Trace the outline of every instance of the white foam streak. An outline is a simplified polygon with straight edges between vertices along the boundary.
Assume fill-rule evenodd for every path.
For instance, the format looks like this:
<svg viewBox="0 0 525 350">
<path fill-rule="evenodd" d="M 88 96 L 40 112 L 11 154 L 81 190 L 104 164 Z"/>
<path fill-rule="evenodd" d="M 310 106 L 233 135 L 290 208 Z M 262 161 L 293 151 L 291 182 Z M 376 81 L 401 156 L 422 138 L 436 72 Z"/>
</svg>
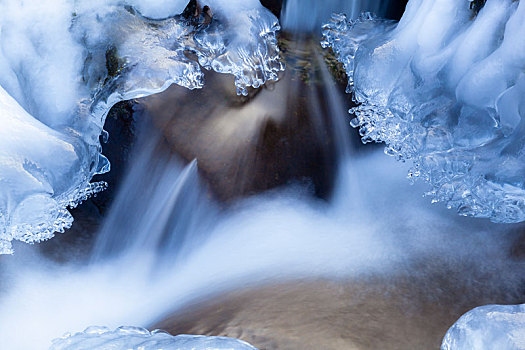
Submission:
<svg viewBox="0 0 525 350">
<path fill-rule="evenodd" d="M 356 278 L 368 276 L 404 274 L 410 260 L 432 256 L 481 263 L 490 255 L 490 266 L 505 266 L 506 241 L 501 239 L 506 228 L 454 216 L 447 212 L 434 208 L 418 195 L 418 190 L 398 179 L 406 169 L 391 160 L 386 162 L 381 154 L 375 154 L 369 158 L 356 159 L 343 167 L 343 179 L 354 179 L 338 186 L 339 198 L 359 198 L 359 202 L 337 201 L 331 204 L 309 198 L 300 188 L 290 188 L 247 200 L 216 218 L 203 243 L 187 246 L 184 259 L 168 265 L 158 265 L 158 251 L 142 251 L 85 267 L 62 267 L 42 262 L 20 261 L 17 256 L 8 258 L 12 266 L 5 268 L 15 280 L 9 282 L 8 294 L 0 297 L 0 339 L 11 348 L 46 349 L 50 340 L 68 331 L 80 331 L 91 325 L 103 325 L 113 328 L 124 325 L 148 326 L 170 311 L 196 298 L 210 296 L 232 288 L 240 288 L 276 280 L 303 278 Z M 356 197 L 355 180 L 367 195 Z M 512 274 L 516 267 L 509 265 L 507 273 Z"/>
</svg>

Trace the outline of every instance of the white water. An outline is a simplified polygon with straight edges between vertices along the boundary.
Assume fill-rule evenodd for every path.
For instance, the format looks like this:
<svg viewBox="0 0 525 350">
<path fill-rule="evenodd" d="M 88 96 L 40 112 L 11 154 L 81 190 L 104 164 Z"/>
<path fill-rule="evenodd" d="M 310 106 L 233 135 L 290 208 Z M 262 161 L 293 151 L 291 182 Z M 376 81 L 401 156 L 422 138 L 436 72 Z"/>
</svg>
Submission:
<svg viewBox="0 0 525 350">
<path fill-rule="evenodd" d="M 166 314 L 199 297 L 207 298 L 226 290 L 282 280 L 319 277 L 353 279 L 378 275 L 396 276 L 417 271 L 410 263 L 415 260 L 432 261 L 437 257 L 466 266 L 471 264 L 478 269 L 492 271 L 495 281 L 520 279 L 524 264 L 509 260 L 507 254 L 514 226 L 495 225 L 484 221 L 457 217 L 419 197 L 423 186 L 409 186 L 403 178 L 407 167 L 387 158 L 380 152 L 363 155 L 346 152 L 348 142 L 343 131 L 338 137 L 340 159 L 339 178 L 332 200 L 328 203 L 311 197 L 306 188 L 291 186 L 245 200 L 222 212 L 208 197 L 196 173 L 197 162 L 186 165 L 158 149 L 159 135 L 146 133 L 129 173 L 99 237 L 92 260 L 89 264 L 55 264 L 39 256 L 34 247 L 17 247 L 17 256 L 1 258 L 0 331 L 0 349 L 47 349 L 52 339 L 70 331 L 80 331 L 91 325 L 103 325 L 113 328 L 123 325 L 149 326 Z M 327 71 L 322 73 L 335 117 L 342 115 L 335 85 L 327 79 Z M 465 268 L 464 275 L 468 280 L 470 271 Z"/>
<path fill-rule="evenodd" d="M 148 326 L 168 312 L 197 297 L 207 297 L 225 290 L 277 280 L 307 277 L 353 278 L 382 274 L 394 275 L 405 273 L 411 259 L 439 256 L 449 259 L 476 263 L 480 268 L 494 268 L 501 277 L 515 278 L 520 269 L 519 264 L 507 261 L 506 227 L 460 217 L 432 206 L 418 195 L 419 189 L 407 185 L 402 176 L 406 169 L 380 152 L 364 156 L 354 155 L 344 160 L 334 202 L 329 203 L 311 198 L 305 189 L 293 186 L 245 200 L 228 210 L 210 212 L 211 225 L 188 225 L 202 214 L 199 209 L 209 206 L 207 201 L 191 199 L 198 190 L 198 182 L 191 180 L 194 163 L 183 169 L 175 158 L 165 159 L 164 169 L 146 174 L 148 183 L 156 183 L 164 192 L 164 200 L 134 201 L 128 203 L 132 209 L 142 207 L 142 216 L 136 219 L 133 211 L 120 220 L 134 220 L 145 228 L 135 236 L 135 242 L 143 241 L 142 249 L 129 249 L 133 254 L 116 254 L 114 259 L 100 260 L 87 266 L 54 264 L 37 256 L 33 249 L 25 246 L 16 256 L 3 258 L 2 265 L 3 294 L 0 298 L 0 347 L 7 349 L 46 349 L 52 339 L 68 331 L 80 331 L 91 325 L 103 325 L 113 328 L 123 325 Z M 187 214 L 179 218 L 183 229 L 163 217 L 166 201 L 187 203 Z M 173 251 L 159 249 L 159 244 L 169 238 L 181 236 L 201 238 L 198 244 L 189 244 Z M 118 209 L 108 218 L 105 229 L 113 227 L 115 237 L 125 238 L 128 232 L 124 221 L 118 226 L 111 222 L 120 216 Z M 118 197 L 130 195 L 139 190 L 128 177 Z M 139 153 L 134 165 L 151 161 L 153 147 Z M 171 177 L 175 181 L 162 185 L 165 176 Z M 173 259 L 173 253 L 186 255 L 184 259 Z M 160 219 L 148 225 L 154 216 Z M 158 258 L 171 258 L 160 263 Z"/>
<path fill-rule="evenodd" d="M 326 0 L 322 1 L 316 0 L 287 0 L 282 11 L 282 23 L 283 29 L 287 31 L 314 32 L 320 33 L 321 24 L 333 13 L 344 13 L 351 18 L 356 18 L 363 12 L 367 11 L 376 13 L 379 15 L 384 15 L 386 11 L 387 7 L 390 2 L 389 0 Z"/>
</svg>

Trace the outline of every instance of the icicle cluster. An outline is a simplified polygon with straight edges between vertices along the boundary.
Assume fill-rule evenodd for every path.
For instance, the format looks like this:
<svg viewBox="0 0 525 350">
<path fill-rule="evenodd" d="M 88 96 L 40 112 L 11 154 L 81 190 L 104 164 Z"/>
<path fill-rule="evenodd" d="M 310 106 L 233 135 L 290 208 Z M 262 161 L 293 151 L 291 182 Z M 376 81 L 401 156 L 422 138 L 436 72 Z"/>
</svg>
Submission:
<svg viewBox="0 0 525 350">
<path fill-rule="evenodd" d="M 355 116 L 351 125 L 359 128 L 363 142 L 385 142 L 386 153 L 403 160 L 411 160 L 414 165 L 408 177 L 422 178 L 433 187 L 428 194 L 436 201 L 442 201 L 462 215 L 489 218 L 495 222 L 511 223 L 525 220 L 525 56 L 525 3 L 511 0 L 488 0 L 478 13 L 467 0 L 410 0 L 400 22 L 396 23 L 379 19 L 367 14 L 354 21 L 348 21 L 343 15 L 334 15 L 329 23 L 324 25 L 323 46 L 332 48 L 345 67 L 349 78 L 349 90 L 358 106 L 350 111 Z"/>
</svg>

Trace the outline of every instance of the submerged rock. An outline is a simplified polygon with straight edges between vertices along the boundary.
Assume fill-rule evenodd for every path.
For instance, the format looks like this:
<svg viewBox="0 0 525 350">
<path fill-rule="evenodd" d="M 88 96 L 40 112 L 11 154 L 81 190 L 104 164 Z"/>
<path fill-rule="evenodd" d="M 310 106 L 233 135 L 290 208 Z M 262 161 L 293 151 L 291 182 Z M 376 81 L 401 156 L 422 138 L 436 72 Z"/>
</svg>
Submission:
<svg viewBox="0 0 525 350">
<path fill-rule="evenodd" d="M 522 288 L 524 280 L 519 277 L 512 281 L 513 276 L 501 271 L 484 271 L 489 266 L 479 267 L 455 260 L 437 258 L 433 259 L 417 259 L 412 263 L 417 272 L 409 268 L 400 276 L 379 276 L 346 280 L 314 280 L 281 282 L 269 285 L 240 289 L 209 298 L 196 300 L 151 326 L 165 329 L 173 333 L 194 333 L 237 337 L 247 341 L 262 350 L 289 349 L 316 350 L 337 350 L 344 349 L 377 350 L 438 349 L 448 328 L 462 314 L 477 305 L 489 303 L 517 303 L 525 297 L 525 292 Z M 446 349 L 464 350 L 481 349 L 523 349 L 496 346 L 479 348 L 467 347 L 451 347 Z M 515 322 L 511 330 L 519 330 L 518 326 Z"/>
</svg>

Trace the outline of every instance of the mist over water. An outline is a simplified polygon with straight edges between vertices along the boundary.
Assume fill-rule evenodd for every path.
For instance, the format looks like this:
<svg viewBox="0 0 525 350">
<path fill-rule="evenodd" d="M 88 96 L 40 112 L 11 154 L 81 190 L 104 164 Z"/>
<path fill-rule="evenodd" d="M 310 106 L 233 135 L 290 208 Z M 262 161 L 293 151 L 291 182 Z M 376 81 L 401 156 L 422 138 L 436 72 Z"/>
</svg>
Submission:
<svg viewBox="0 0 525 350">
<path fill-rule="evenodd" d="M 409 166 L 384 155 L 382 149 L 365 150 L 354 146 L 355 131 L 348 124 L 347 101 L 326 65 L 325 58 L 306 41 L 299 41 L 294 50 L 306 50 L 314 67 L 314 76 L 323 91 L 308 90 L 307 109 L 320 120 L 309 121 L 323 128 L 322 113 L 330 117 L 330 139 L 334 146 L 337 173 L 334 188 L 325 200 L 315 196 L 312 184 L 296 180 L 268 191 L 227 202 L 220 201 L 210 188 L 197 159 L 182 159 L 168 142 L 167 126 L 155 122 L 156 115 L 142 115 L 136 143 L 126 175 L 87 257 L 58 263 L 40 253 L 38 247 L 15 244 L 16 256 L 0 256 L 0 349 L 47 349 L 52 339 L 69 332 L 81 331 L 91 325 L 102 325 L 113 329 L 125 324 L 149 328 L 192 303 L 204 303 L 232 290 L 242 290 L 287 282 L 327 280 L 357 283 L 378 277 L 395 285 L 399 279 L 414 277 L 419 283 L 411 287 L 426 298 L 440 300 L 440 295 L 459 293 L 464 304 L 495 301 L 512 303 L 523 302 L 525 260 L 511 255 L 512 248 L 524 226 L 519 224 L 495 224 L 485 220 L 461 217 L 421 196 L 428 188 L 422 182 L 411 185 L 405 180 Z M 317 1 L 309 3 L 319 18 L 304 22 L 308 15 L 299 11 L 310 9 L 308 5 L 289 0 L 284 10 L 283 27 L 292 32 L 309 31 L 316 21 L 329 16 L 322 11 L 347 11 L 353 17 L 363 10 L 380 11 L 387 2 L 358 2 L 329 1 L 320 9 Z M 273 100 L 283 104 L 294 97 L 297 85 L 292 85 L 297 74 L 289 69 L 277 84 L 289 84 L 287 94 Z M 272 93 L 269 88 L 260 93 L 268 104 Z M 194 110 L 184 114 L 184 118 L 196 118 Z M 276 85 L 275 96 L 283 93 Z M 374 320 L 363 319 L 364 326 Z M 254 166 L 247 162 L 241 166 Z"/>
<path fill-rule="evenodd" d="M 70 331 L 79 331 L 90 325 L 103 325 L 113 328 L 127 324 L 148 327 L 170 312 L 200 298 L 208 299 L 223 291 L 279 281 L 315 278 L 329 278 L 355 280 L 372 276 L 394 276 L 418 273 L 414 261 L 448 261 L 458 265 L 466 281 L 480 271 L 491 271 L 494 281 L 484 281 L 484 287 L 516 289 L 514 281 L 522 277 L 523 263 L 509 258 L 508 253 L 513 240 L 512 226 L 496 225 L 484 221 L 458 217 L 452 213 L 430 204 L 420 196 L 418 186 L 409 186 L 401 175 L 407 172 L 404 165 L 386 157 L 380 152 L 347 155 L 341 162 L 338 184 L 331 201 L 316 200 L 304 186 L 292 185 L 243 200 L 226 209 L 218 210 L 206 196 L 197 196 L 203 189 L 199 184 L 195 161 L 187 165 L 167 154 L 152 154 L 163 140 L 159 133 L 145 131 L 131 168 L 99 237 L 94 257 L 89 264 L 55 264 L 37 255 L 35 247 L 24 247 L 13 257 L 2 258 L 4 292 L 0 297 L 0 337 L 3 347 L 10 349 L 46 349 L 51 339 Z M 142 189 L 139 185 L 155 184 L 156 190 L 147 191 L 152 199 L 147 201 L 132 200 Z M 134 172 L 135 167 L 149 164 L 148 171 Z M 165 249 L 177 241 L 177 249 Z M 166 215 L 173 210 L 181 215 Z M 119 249 L 110 248 L 120 242 Z M 112 239 L 106 238 L 110 229 Z M 185 259 L 177 259 L 182 253 Z"/>
</svg>

